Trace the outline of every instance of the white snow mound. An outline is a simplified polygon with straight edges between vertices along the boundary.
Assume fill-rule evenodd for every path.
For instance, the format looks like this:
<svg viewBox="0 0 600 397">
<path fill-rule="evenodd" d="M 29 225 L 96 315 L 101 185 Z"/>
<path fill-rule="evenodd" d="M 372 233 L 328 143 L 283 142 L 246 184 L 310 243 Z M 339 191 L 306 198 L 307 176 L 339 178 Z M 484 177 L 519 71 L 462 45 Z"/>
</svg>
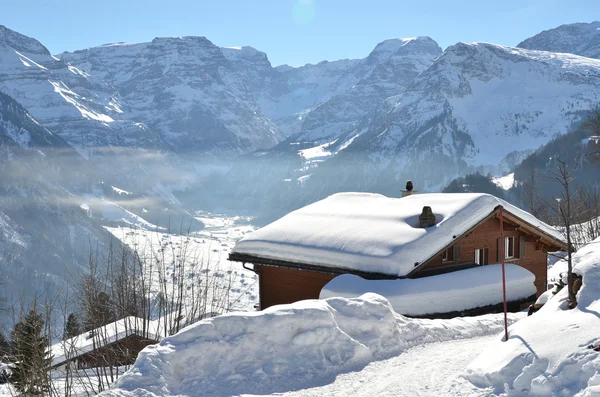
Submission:
<svg viewBox="0 0 600 397">
<path fill-rule="evenodd" d="M 339 373 L 359 370 L 370 362 L 394 356 L 409 348 L 423 343 L 478 336 L 499 332 L 502 326 L 501 316 L 494 315 L 446 320 L 414 320 L 395 314 L 386 299 L 376 294 L 367 294 L 357 299 L 334 298 L 326 300 L 310 300 L 272 307 L 260 312 L 238 312 L 204 320 L 186 328 L 177 334 L 162 340 L 160 344 L 147 347 L 140 354 L 133 368 L 116 381 L 112 389 L 102 394 L 106 396 L 228 396 L 244 394 L 269 394 L 301 389 L 318 384 L 330 383 Z M 523 314 L 510 314 L 511 321 L 521 318 Z"/>
<path fill-rule="evenodd" d="M 563 288 L 559 293 L 549 299 L 543 308 L 533 315 L 514 324 L 509 330 L 509 340 L 503 343 L 500 337 L 468 367 L 468 379 L 477 386 L 484 388 L 493 386 L 495 392 L 503 395 L 534 396 L 600 396 L 600 353 L 587 347 L 600 345 L 600 237 L 580 249 L 574 256 L 574 272 L 583 277 L 583 285 L 577 296 L 578 306 L 570 311 L 567 307 L 567 289 Z"/>
<path fill-rule="evenodd" d="M 369 292 L 374 292 L 387 298 L 396 312 L 401 314 L 414 316 L 467 310 L 502 303 L 503 299 L 501 271 L 501 265 L 495 264 L 434 276 L 415 279 L 375 280 L 368 280 L 358 276 L 348 274 L 337 276 L 321 289 L 320 298 L 340 297 L 353 298 Z M 508 301 L 518 301 L 536 294 L 536 288 L 534 284 L 535 275 L 520 266 L 506 263 L 506 285 Z"/>
</svg>

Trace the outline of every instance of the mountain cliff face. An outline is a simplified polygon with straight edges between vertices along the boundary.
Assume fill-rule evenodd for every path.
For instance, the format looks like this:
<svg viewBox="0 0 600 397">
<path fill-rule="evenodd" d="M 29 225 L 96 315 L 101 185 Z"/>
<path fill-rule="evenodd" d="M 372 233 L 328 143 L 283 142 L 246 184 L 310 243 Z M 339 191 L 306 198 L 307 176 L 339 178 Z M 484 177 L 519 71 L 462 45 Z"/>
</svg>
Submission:
<svg viewBox="0 0 600 397">
<path fill-rule="evenodd" d="M 103 82 L 98 80 L 52 56 L 44 46 L 36 40 L 12 31 L 0 25 L 0 90 L 18 100 L 36 120 L 82 152 L 86 152 L 91 148 L 102 146 L 120 146 L 155 147 L 158 142 L 158 136 L 148 131 L 145 127 L 123 119 L 119 99 L 112 95 L 111 89 Z"/>
<path fill-rule="evenodd" d="M 600 21 L 596 21 L 591 23 L 579 23 L 562 25 L 556 28 L 544 31 L 532 37 L 525 40 L 518 45 L 519 48 L 564 53 L 570 53 L 586 57 L 600 59 Z"/>
<path fill-rule="evenodd" d="M 277 128 L 270 119 L 262 115 L 249 80 L 243 79 L 238 72 L 244 69 L 244 60 L 240 57 L 234 62 L 219 48 L 203 37 L 182 37 L 178 38 L 158 38 L 149 43 L 133 44 L 113 44 L 70 53 L 61 54 L 61 59 L 91 75 L 104 80 L 113 88 L 121 99 L 127 118 L 142 123 L 158 133 L 171 149 L 179 153 L 188 152 L 226 151 L 245 152 L 273 146 L 278 140 Z M 260 57 L 249 62 L 256 63 L 269 60 Z M 244 55 L 251 51 L 245 50 Z"/>
<path fill-rule="evenodd" d="M 203 37 L 184 37 L 179 38 L 157 38 L 150 43 L 132 44 L 113 44 L 59 55 L 62 60 L 96 78 L 108 82 L 117 92 L 123 107 L 131 119 L 140 121 L 159 133 L 177 152 L 192 150 L 201 151 L 206 148 L 221 149 L 233 149 L 243 152 L 269 148 L 292 134 L 295 140 L 319 140 L 332 136 L 361 117 L 388 96 L 399 94 L 411 79 L 428 66 L 442 51 L 431 38 L 390 40 L 380 43 L 366 59 L 327 62 L 295 68 L 284 66 L 273 68 L 265 54 L 251 47 L 219 48 Z"/>
<path fill-rule="evenodd" d="M 412 39 L 401 39 L 387 40 L 378 44 L 368 57 L 358 62 L 352 69 L 350 75 L 358 79 L 352 85 L 316 106 L 304 115 L 299 131 L 293 137 L 294 142 L 312 142 L 316 144 L 321 144 L 335 139 L 364 116 L 381 104 L 383 100 L 391 96 L 401 94 L 416 76 L 432 64 L 434 60 L 442 54 L 442 50 L 435 41 L 427 37 L 419 37 Z M 340 146 L 344 142 L 337 142 Z"/>
</svg>

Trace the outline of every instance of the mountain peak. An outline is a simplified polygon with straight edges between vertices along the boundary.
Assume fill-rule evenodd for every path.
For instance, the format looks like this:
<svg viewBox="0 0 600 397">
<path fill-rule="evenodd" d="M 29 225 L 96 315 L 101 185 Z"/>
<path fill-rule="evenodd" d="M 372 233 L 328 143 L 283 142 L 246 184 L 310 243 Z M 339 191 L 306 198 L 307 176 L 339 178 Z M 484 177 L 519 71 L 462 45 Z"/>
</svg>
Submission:
<svg viewBox="0 0 600 397">
<path fill-rule="evenodd" d="M 376 62 L 380 62 L 393 55 L 399 53 L 403 55 L 414 53 L 424 53 L 439 56 L 442 52 L 442 50 L 434 40 L 426 36 L 420 36 L 413 38 L 397 38 L 385 40 L 377 44 L 377 45 L 369 55 L 368 58 Z"/>
<path fill-rule="evenodd" d="M 561 25 L 556 28 L 544 31 L 519 43 L 517 47 L 528 49 L 574 54 L 591 58 L 600 58 L 600 21 L 588 23 L 577 23 Z"/>
<path fill-rule="evenodd" d="M 14 31 L 0 24 L 0 43 L 21 52 L 26 52 L 31 54 L 50 55 L 50 51 L 38 41 L 32 38 Z"/>
<path fill-rule="evenodd" d="M 181 36 L 179 37 L 157 37 L 152 40 L 152 44 L 178 44 L 182 43 L 191 44 L 198 44 L 208 46 L 216 46 L 204 36 Z"/>
<path fill-rule="evenodd" d="M 241 59 L 253 61 L 268 61 L 267 55 L 263 52 L 258 50 L 253 47 L 249 46 L 236 46 L 232 47 L 223 47 L 221 48 L 226 58 L 230 60 L 237 60 Z"/>
</svg>

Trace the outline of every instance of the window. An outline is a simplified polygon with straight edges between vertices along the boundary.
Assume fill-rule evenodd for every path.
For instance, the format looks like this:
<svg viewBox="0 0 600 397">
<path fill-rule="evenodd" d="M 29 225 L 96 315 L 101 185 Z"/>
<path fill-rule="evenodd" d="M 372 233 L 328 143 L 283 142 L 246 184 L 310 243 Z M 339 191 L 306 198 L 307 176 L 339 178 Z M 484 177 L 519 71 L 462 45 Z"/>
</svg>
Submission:
<svg viewBox="0 0 600 397">
<path fill-rule="evenodd" d="M 475 250 L 475 256 L 474 260 L 476 264 L 481 265 L 487 265 L 488 263 L 488 252 L 487 248 L 481 248 Z"/>
<path fill-rule="evenodd" d="M 443 252 L 442 257 L 442 261 L 445 262 L 453 261 L 453 247 Z"/>
<path fill-rule="evenodd" d="M 514 237 L 506 237 L 505 240 L 505 258 L 507 259 L 511 259 L 515 257 L 515 241 Z"/>
</svg>

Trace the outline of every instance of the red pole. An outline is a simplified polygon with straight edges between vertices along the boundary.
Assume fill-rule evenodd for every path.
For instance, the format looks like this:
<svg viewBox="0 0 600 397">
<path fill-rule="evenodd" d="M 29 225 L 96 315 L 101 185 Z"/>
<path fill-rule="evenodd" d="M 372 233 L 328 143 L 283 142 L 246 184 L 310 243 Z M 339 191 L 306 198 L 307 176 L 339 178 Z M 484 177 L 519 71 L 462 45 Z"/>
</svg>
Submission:
<svg viewBox="0 0 600 397">
<path fill-rule="evenodd" d="M 503 208 L 501 205 L 499 209 L 500 226 L 501 254 L 502 276 L 503 301 L 504 319 L 505 337 L 505 341 L 509 340 L 508 339 L 507 309 L 506 287 L 505 264 L 505 241 L 503 235 Z"/>
</svg>

